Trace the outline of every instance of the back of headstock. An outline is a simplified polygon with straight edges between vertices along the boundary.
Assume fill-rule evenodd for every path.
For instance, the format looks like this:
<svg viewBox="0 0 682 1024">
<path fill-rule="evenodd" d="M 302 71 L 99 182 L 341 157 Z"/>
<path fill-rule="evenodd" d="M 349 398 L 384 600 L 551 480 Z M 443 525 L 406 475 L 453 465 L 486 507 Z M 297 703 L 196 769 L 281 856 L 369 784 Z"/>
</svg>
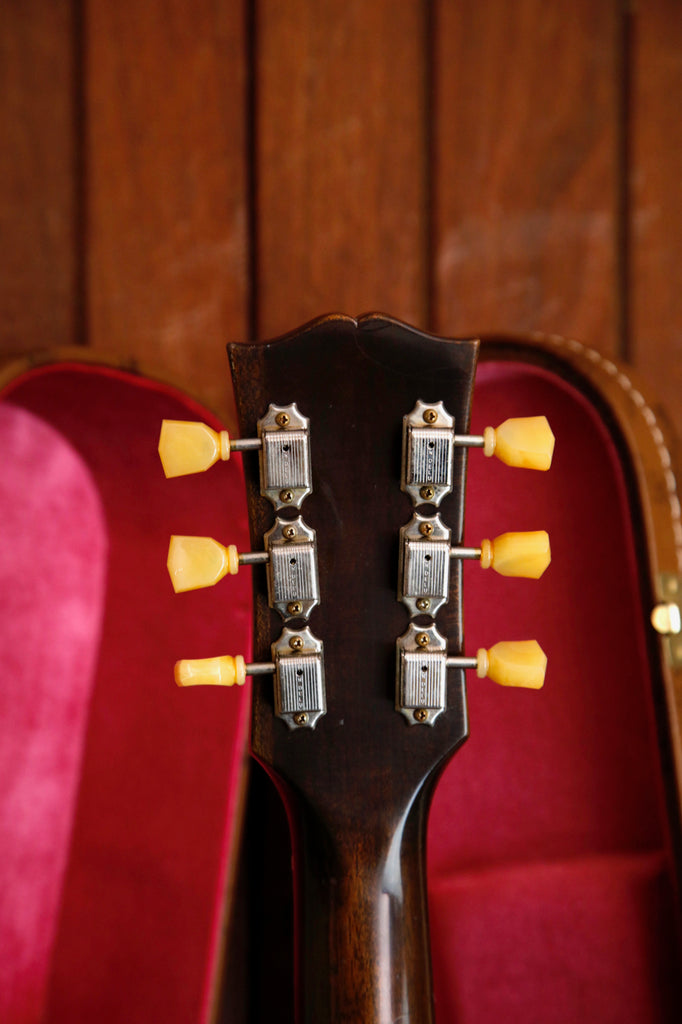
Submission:
<svg viewBox="0 0 682 1024">
<path fill-rule="evenodd" d="M 290 730 L 274 714 L 272 687 L 263 679 L 254 685 L 252 743 L 253 753 L 321 815 L 341 823 L 349 816 L 357 817 L 359 793 L 366 816 L 400 818 L 418 788 L 467 735 L 462 672 L 449 678 L 449 710 L 432 728 L 410 729 L 396 709 L 396 640 L 407 628 L 408 616 L 396 599 L 399 531 L 411 514 L 411 503 L 400 487 L 402 420 L 420 398 L 444 398 L 463 431 L 467 430 L 477 348 L 476 341 L 442 342 L 385 319 L 370 317 L 357 322 L 346 318 L 329 318 L 267 345 L 231 346 L 230 355 L 242 436 L 255 436 L 257 423 L 270 403 L 284 407 L 293 402 L 309 420 L 313 489 L 299 511 L 316 533 L 322 599 L 310 615 L 310 629 L 324 644 L 326 711 L 313 728 Z M 262 496 L 257 460 L 245 460 L 253 547 L 258 548 L 273 522 L 273 507 Z M 255 585 L 255 661 L 271 661 L 270 646 L 281 631 L 281 620 L 269 607 L 266 589 Z M 455 455 L 452 492 L 442 501 L 441 512 L 457 541 L 461 540 L 465 457 L 461 448 Z M 455 571 L 450 602 L 438 620 L 452 647 L 460 650 L 462 633 L 459 576 Z"/>
<path fill-rule="evenodd" d="M 179 663 L 177 682 L 242 682 L 247 671 L 253 678 L 252 751 L 272 775 L 286 802 L 292 827 L 298 883 L 302 1020 L 412 1020 L 425 1024 L 431 1019 L 430 978 L 423 865 L 426 819 L 431 792 L 442 767 L 467 736 L 464 666 L 497 672 L 502 658 L 501 682 L 517 683 L 516 652 L 462 656 L 461 558 L 475 556 L 505 572 L 516 557 L 503 537 L 484 550 L 461 548 L 467 446 L 508 449 L 518 465 L 537 463 L 537 452 L 521 452 L 508 428 L 476 440 L 467 435 L 478 342 L 441 340 L 380 316 L 327 317 L 269 344 L 233 345 L 229 351 L 243 442 L 209 436 L 206 463 L 229 456 L 229 447 L 260 450 L 244 458 L 249 502 L 252 555 L 214 546 L 172 548 L 169 566 L 179 579 L 194 558 L 211 583 L 244 562 L 267 561 L 267 567 L 254 569 L 255 644 L 253 665 L 222 657 L 207 670 L 201 663 Z M 540 686 L 544 664 L 530 684 Z M 432 581 L 438 563 L 441 583 Z"/>
</svg>

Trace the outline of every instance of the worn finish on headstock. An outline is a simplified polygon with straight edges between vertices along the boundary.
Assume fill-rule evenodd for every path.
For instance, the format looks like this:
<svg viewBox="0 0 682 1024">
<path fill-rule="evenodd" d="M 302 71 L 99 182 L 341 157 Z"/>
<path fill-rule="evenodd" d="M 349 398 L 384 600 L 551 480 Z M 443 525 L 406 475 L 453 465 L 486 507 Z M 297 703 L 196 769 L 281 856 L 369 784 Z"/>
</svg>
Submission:
<svg viewBox="0 0 682 1024">
<path fill-rule="evenodd" d="M 294 836 L 300 924 L 301 1019 L 318 1024 L 332 1020 L 426 1024 L 432 1019 L 423 856 L 428 803 L 439 772 L 467 734 L 463 672 L 449 673 L 447 710 L 432 727 L 410 726 L 395 709 L 395 640 L 407 628 L 408 614 L 396 598 L 399 530 L 413 515 L 410 501 L 400 488 L 402 418 L 419 400 L 443 402 L 456 420 L 457 433 L 466 433 L 477 350 L 476 341 L 443 341 L 378 315 L 354 319 L 330 316 L 272 343 L 229 347 L 242 436 L 252 436 L 269 403 L 295 403 L 311 424 L 313 491 L 302 508 L 306 521 L 317 531 L 321 600 L 310 619 L 311 630 L 324 642 L 327 712 L 314 729 L 291 730 L 274 715 L 272 679 L 253 679 L 252 751 L 273 775 L 287 805 Z M 255 659 L 270 661 L 270 644 L 280 634 L 281 620 L 268 606 L 264 578 L 255 573 Z M 272 507 L 260 495 L 256 460 L 245 459 L 253 547 L 257 550 L 273 521 Z M 443 500 L 439 511 L 457 544 L 462 536 L 465 451 L 456 451 L 453 492 Z M 460 563 L 453 564 L 451 600 L 437 618 L 452 653 L 462 648 Z"/>
</svg>

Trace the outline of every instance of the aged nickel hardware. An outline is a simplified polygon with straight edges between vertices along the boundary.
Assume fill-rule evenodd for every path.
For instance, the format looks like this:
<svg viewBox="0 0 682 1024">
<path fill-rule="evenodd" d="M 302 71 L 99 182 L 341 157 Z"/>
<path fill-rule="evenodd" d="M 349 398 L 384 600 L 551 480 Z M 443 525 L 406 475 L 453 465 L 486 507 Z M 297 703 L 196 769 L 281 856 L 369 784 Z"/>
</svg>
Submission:
<svg viewBox="0 0 682 1024">
<path fill-rule="evenodd" d="M 433 724 L 446 707 L 446 663 L 447 645 L 445 639 L 433 625 L 423 629 L 410 622 L 407 632 L 397 640 L 397 663 L 396 710 L 403 714 L 410 724 Z M 422 643 L 425 636 L 428 643 Z"/>
<path fill-rule="evenodd" d="M 442 522 L 438 515 L 428 518 L 415 512 L 409 523 L 400 529 L 398 599 L 404 603 L 412 616 L 423 614 L 435 616 L 440 607 L 448 601 L 450 572 L 450 542 L 451 532 Z"/>
<path fill-rule="evenodd" d="M 274 702 L 276 715 L 282 718 L 291 729 L 306 727 L 314 728 L 318 719 L 326 713 L 326 701 L 322 642 L 313 635 L 308 627 L 295 631 L 285 627 L 278 641 L 271 646 L 275 669 Z"/>
<path fill-rule="evenodd" d="M 258 423 L 258 436 L 261 441 L 260 457 L 261 477 L 261 493 L 271 501 L 276 509 L 288 507 L 299 507 L 305 498 L 312 490 L 309 419 L 299 412 L 295 403 L 287 406 L 270 405 L 266 414 Z"/>
<path fill-rule="evenodd" d="M 299 617 L 307 619 L 320 598 L 317 557 L 316 534 L 300 516 L 293 520 L 284 520 L 277 516 L 274 526 L 263 536 L 268 557 L 267 570 L 269 604 L 286 620 Z"/>
<path fill-rule="evenodd" d="M 442 402 L 428 404 L 418 400 L 412 412 L 403 417 L 403 446 L 401 487 L 410 497 L 415 506 L 425 503 L 439 505 L 442 498 L 452 490 L 452 469 L 454 445 L 454 419 L 446 411 Z"/>
</svg>

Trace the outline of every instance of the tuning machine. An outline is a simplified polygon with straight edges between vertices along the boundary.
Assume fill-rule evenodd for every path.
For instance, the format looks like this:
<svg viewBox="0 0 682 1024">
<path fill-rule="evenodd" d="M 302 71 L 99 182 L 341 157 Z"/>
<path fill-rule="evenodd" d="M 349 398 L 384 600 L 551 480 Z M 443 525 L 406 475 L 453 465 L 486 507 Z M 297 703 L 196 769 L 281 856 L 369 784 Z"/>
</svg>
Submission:
<svg viewBox="0 0 682 1024">
<path fill-rule="evenodd" d="M 174 477 L 205 471 L 220 460 L 228 460 L 233 451 L 259 450 L 262 495 L 270 500 L 276 509 L 299 506 L 312 489 L 309 419 L 299 412 L 295 403 L 286 406 L 270 405 L 266 413 L 257 423 L 257 438 L 231 439 L 227 430 L 217 431 L 203 423 L 172 420 L 163 420 L 159 444 L 159 452 L 166 477 Z"/>
<path fill-rule="evenodd" d="M 425 503 L 437 506 L 452 489 L 452 475 L 455 447 L 481 447 L 487 456 L 495 455 L 498 459 L 510 466 L 542 470 L 550 469 L 555 440 L 545 416 L 509 419 L 496 428 L 486 426 L 483 435 L 459 435 L 455 433 L 455 423 L 441 401 L 429 404 L 418 400 L 413 410 L 403 418 L 403 445 L 401 487 L 410 497 L 415 506 Z"/>
<path fill-rule="evenodd" d="M 397 640 L 396 689 L 396 710 L 402 714 L 411 725 L 420 724 L 432 725 L 446 707 L 446 678 L 448 669 L 475 669 L 479 678 L 487 677 L 500 685 L 538 689 L 543 687 L 547 660 L 539 644 L 535 640 L 501 642 L 488 649 L 479 649 L 475 657 L 449 656 L 447 652 L 447 642 L 433 624 L 424 628 L 410 622 L 407 632 Z"/>
<path fill-rule="evenodd" d="M 265 551 L 239 554 L 235 545 L 225 546 L 211 538 L 173 535 L 170 542 L 167 565 L 173 588 L 178 593 L 214 585 L 226 575 L 238 573 L 240 565 L 266 564 L 269 603 L 286 621 L 296 618 L 308 618 L 312 610 L 319 602 L 319 583 L 315 532 L 299 517 L 290 520 L 277 517 L 274 526 L 264 535 Z"/>
<path fill-rule="evenodd" d="M 448 599 L 450 582 L 450 561 L 454 558 L 479 560 L 483 568 L 492 568 L 501 575 L 538 579 L 550 563 L 551 557 L 548 533 L 544 531 L 502 534 L 493 540 L 484 539 L 479 547 L 450 546 L 451 533 L 438 516 L 427 517 L 416 512 L 408 524 L 402 527 L 400 533 L 398 599 L 402 601 L 413 616 L 423 614 L 434 616 Z"/>
<path fill-rule="evenodd" d="M 272 662 L 247 663 L 241 655 L 178 661 L 175 666 L 175 679 L 178 686 L 213 685 L 227 686 L 243 685 L 248 675 L 274 674 L 274 702 L 276 715 L 284 720 L 289 729 L 314 728 L 319 718 L 326 713 L 323 643 L 313 635 L 308 627 L 298 630 L 285 627 L 280 637 L 271 647 Z"/>
</svg>

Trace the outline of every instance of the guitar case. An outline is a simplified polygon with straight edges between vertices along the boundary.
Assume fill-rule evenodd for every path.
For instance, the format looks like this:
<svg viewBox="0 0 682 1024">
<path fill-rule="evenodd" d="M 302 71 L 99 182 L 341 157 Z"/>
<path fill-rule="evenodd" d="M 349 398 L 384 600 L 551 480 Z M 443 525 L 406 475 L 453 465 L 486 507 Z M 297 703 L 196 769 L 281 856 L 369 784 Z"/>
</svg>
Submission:
<svg viewBox="0 0 682 1024">
<path fill-rule="evenodd" d="M 164 566 L 171 533 L 213 536 L 249 550 L 241 457 L 202 475 L 165 480 L 155 453 L 161 419 L 198 419 L 219 427 L 210 411 L 171 385 L 73 353 L 42 354 L 5 368 L 0 396 L 1 518 L 0 834 L 3 870 L 0 922 L 0 1019 L 8 1024 L 63 1024 L 293 1020 L 286 981 L 293 974 L 291 940 L 278 922 L 278 901 L 288 904 L 286 841 L 261 847 L 267 833 L 257 804 L 245 816 L 250 688 L 183 690 L 172 683 L 175 659 L 250 651 L 251 622 L 250 569 L 211 589 L 174 596 Z M 440 778 L 428 822 L 428 888 L 436 1024 L 572 1024 L 576 1021 L 660 1024 L 682 1020 L 680 926 L 682 734 L 682 635 L 677 635 L 682 574 L 682 526 L 675 474 L 678 453 L 662 412 L 650 403 L 630 372 L 573 341 L 493 337 L 482 342 L 473 403 L 472 434 L 512 416 L 547 414 L 557 440 L 551 474 L 526 474 L 469 453 L 465 532 L 469 544 L 508 530 L 549 530 L 554 562 L 540 581 L 501 579 L 465 563 L 463 612 L 467 650 L 505 639 L 535 636 L 549 656 L 546 685 L 538 692 L 502 688 L 468 677 L 469 738 Z M 266 919 L 251 921 L 250 953 L 239 947 L 244 856 L 272 866 Z M 238 977 L 249 961 L 257 986 Z M 262 780 L 254 788 L 271 808 Z"/>
</svg>

